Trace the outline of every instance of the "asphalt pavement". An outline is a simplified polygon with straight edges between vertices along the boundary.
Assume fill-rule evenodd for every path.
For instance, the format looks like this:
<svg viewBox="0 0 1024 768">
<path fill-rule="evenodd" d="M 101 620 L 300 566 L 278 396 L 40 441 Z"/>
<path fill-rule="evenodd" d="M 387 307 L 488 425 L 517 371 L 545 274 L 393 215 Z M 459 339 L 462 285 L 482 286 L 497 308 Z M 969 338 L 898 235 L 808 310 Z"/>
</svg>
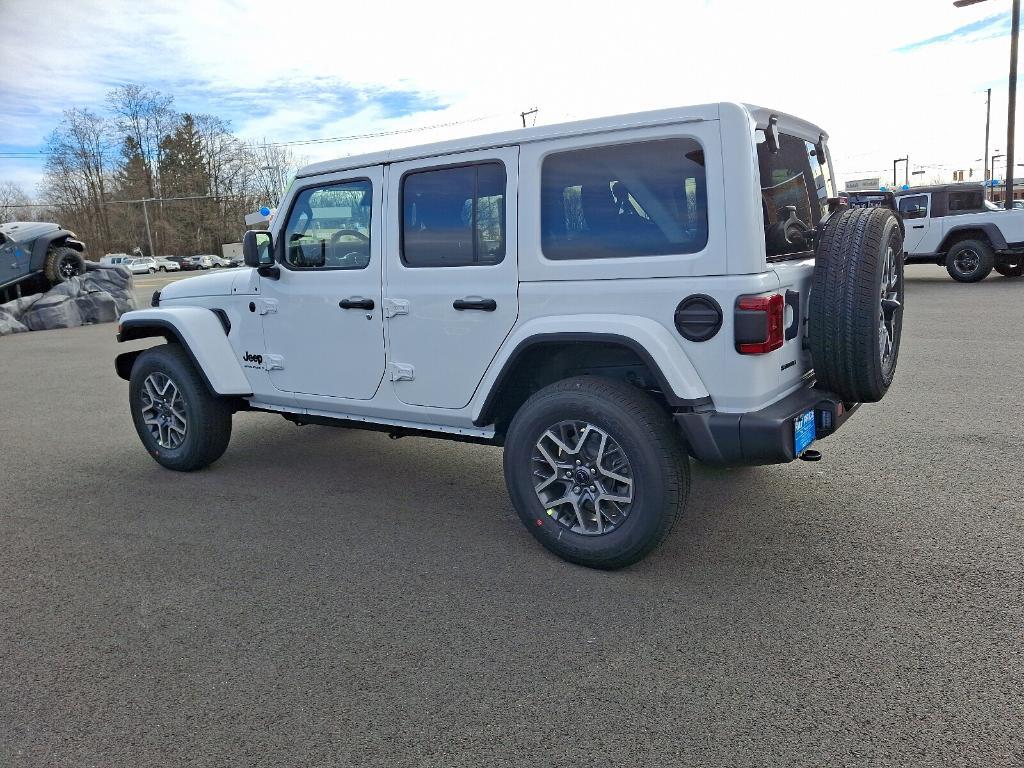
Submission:
<svg viewBox="0 0 1024 768">
<path fill-rule="evenodd" d="M 1024 764 L 1024 415 L 1024 281 L 992 277 L 977 285 L 956 285 L 937 267 L 908 268 L 906 325 L 896 384 L 882 404 L 864 407 L 837 435 L 821 443 L 821 462 L 732 470 L 694 469 L 690 507 L 661 548 L 631 569 L 608 573 L 567 565 L 538 546 L 509 507 L 496 448 L 287 423 L 275 415 L 239 414 L 227 455 L 206 471 L 182 475 L 162 469 L 143 452 L 128 415 L 127 385 L 113 373 L 113 325 L 24 334 L 0 341 L 0 766 L 1007 766 Z M 162 276 L 138 280 L 139 294 L 147 298 Z"/>
</svg>

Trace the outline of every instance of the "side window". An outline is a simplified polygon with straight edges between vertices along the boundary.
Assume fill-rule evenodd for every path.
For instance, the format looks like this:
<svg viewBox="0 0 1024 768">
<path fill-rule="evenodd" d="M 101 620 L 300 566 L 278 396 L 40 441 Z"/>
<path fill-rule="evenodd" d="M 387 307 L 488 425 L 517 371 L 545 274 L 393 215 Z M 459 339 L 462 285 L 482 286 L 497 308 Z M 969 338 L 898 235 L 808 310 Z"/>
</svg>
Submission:
<svg viewBox="0 0 1024 768">
<path fill-rule="evenodd" d="M 541 183 L 541 243 L 545 257 L 556 260 L 645 256 L 693 253 L 704 248 L 708 239 L 707 198 L 703 149 L 694 139 L 676 138 L 596 147 L 551 154 L 543 160 Z"/>
<path fill-rule="evenodd" d="M 505 255 L 505 203 L 506 173 L 502 163 L 489 162 L 479 164 L 411 172 L 402 179 L 402 209 L 401 254 L 403 263 L 410 267 L 447 267 L 493 265 L 501 262 Z"/>
<path fill-rule="evenodd" d="M 979 211 L 984 210 L 984 196 L 980 190 L 950 192 L 948 196 L 948 208 L 950 213 Z"/>
<path fill-rule="evenodd" d="M 360 180 L 309 188 L 300 192 L 292 208 L 284 233 L 283 259 L 286 266 L 295 269 L 362 269 L 368 266 L 370 259 L 370 228 L 372 201 L 372 186 L 370 180 Z"/>
<path fill-rule="evenodd" d="M 927 195 L 914 195 L 910 196 L 901 197 L 898 204 L 899 212 L 904 219 L 912 219 L 923 218 L 927 216 Z"/>
</svg>

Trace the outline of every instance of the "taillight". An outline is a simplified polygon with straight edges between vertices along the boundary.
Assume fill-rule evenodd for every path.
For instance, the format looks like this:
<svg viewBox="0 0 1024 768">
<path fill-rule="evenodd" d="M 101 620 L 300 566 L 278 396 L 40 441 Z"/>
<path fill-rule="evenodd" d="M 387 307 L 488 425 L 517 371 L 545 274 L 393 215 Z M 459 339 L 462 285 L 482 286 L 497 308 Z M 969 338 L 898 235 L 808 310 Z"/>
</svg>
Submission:
<svg viewBox="0 0 1024 768">
<path fill-rule="evenodd" d="M 735 315 L 735 341 L 737 351 L 741 354 L 764 354 L 783 347 L 784 340 L 785 298 L 778 293 L 767 296 L 743 296 L 737 301 Z"/>
</svg>

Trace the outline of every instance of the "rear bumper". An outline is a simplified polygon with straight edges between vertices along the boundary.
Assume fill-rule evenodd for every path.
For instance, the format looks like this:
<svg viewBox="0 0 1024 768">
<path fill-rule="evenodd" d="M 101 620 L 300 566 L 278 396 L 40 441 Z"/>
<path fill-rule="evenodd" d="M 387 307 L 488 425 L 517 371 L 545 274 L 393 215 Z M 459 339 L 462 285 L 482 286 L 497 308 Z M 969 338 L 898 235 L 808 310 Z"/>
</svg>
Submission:
<svg viewBox="0 0 1024 768">
<path fill-rule="evenodd" d="M 721 413 L 714 411 L 678 413 L 674 417 L 688 445 L 691 455 L 703 463 L 723 465 L 758 465 L 790 462 L 795 459 L 794 430 L 794 419 L 809 410 L 814 410 L 816 439 L 826 437 L 836 431 L 861 404 L 845 403 L 834 393 L 819 389 L 808 383 L 789 395 L 759 411 L 740 413 Z"/>
</svg>

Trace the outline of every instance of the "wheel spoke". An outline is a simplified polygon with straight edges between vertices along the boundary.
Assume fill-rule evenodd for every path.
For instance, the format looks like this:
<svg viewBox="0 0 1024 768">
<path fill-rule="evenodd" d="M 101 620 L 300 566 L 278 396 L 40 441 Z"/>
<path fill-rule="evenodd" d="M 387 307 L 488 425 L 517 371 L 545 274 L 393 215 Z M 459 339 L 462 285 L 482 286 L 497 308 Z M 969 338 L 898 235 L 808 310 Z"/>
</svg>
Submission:
<svg viewBox="0 0 1024 768">
<path fill-rule="evenodd" d="M 554 520 L 576 533 L 590 535 L 601 535 L 612 531 L 626 519 L 633 496 L 633 481 L 630 463 L 621 446 L 604 430 L 588 422 L 568 420 L 544 429 L 537 441 L 531 460 L 533 464 L 534 489 L 540 502 Z"/>
</svg>

